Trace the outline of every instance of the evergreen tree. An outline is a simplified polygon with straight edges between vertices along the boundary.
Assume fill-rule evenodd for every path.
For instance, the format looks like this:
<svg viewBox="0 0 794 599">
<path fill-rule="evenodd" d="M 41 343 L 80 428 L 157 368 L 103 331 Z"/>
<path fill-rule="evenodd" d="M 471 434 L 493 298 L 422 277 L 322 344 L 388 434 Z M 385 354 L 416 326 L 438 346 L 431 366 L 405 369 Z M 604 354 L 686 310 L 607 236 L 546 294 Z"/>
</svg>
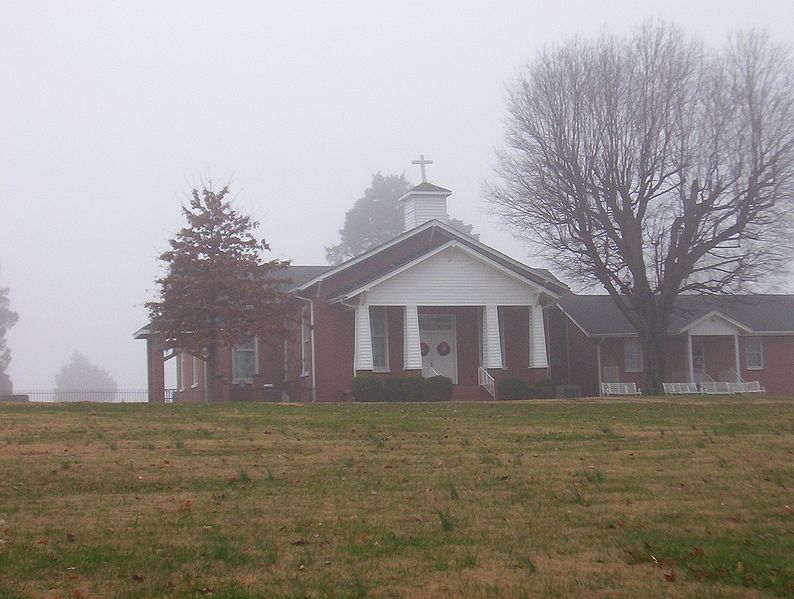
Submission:
<svg viewBox="0 0 794 599">
<path fill-rule="evenodd" d="M 112 401 L 115 397 L 115 393 L 118 387 L 113 377 L 104 369 L 91 363 L 85 356 L 78 351 L 74 351 L 68 362 L 55 377 L 56 385 L 56 390 L 63 401 Z"/>
<path fill-rule="evenodd" d="M 356 201 L 353 207 L 346 212 L 344 225 L 340 232 L 340 243 L 326 248 L 326 259 L 331 264 L 338 264 L 357 256 L 376 246 L 391 240 L 403 231 L 404 223 L 402 211 L 398 199 L 406 193 L 411 186 L 403 175 L 382 175 L 380 172 L 374 175 L 370 187 L 366 189 L 363 197 Z M 457 219 L 450 219 L 450 225 L 468 235 L 472 235 L 472 227 Z"/>
<path fill-rule="evenodd" d="M 14 312 L 10 310 L 10 302 L 8 296 L 9 288 L 0 288 L 0 394 L 12 394 L 12 382 L 6 371 L 11 361 L 11 353 L 7 345 L 5 337 L 7 332 L 18 321 L 18 315 Z"/>
<path fill-rule="evenodd" d="M 286 312 L 285 295 L 281 289 L 285 281 L 277 275 L 290 262 L 277 260 L 264 261 L 261 253 L 270 249 L 266 242 L 255 238 L 254 233 L 260 224 L 236 212 L 226 198 L 229 192 L 227 186 L 218 192 L 205 188 L 200 192 L 194 188 L 189 206 L 182 209 L 188 224 L 170 242 L 171 249 L 160 256 L 168 271 L 157 282 L 160 288 L 159 301 L 149 302 L 147 306 L 157 331 L 164 338 L 166 347 L 189 353 L 205 361 L 211 377 L 206 399 L 213 401 L 216 391 L 216 358 L 218 349 L 246 341 L 256 335 L 283 337 Z"/>
</svg>

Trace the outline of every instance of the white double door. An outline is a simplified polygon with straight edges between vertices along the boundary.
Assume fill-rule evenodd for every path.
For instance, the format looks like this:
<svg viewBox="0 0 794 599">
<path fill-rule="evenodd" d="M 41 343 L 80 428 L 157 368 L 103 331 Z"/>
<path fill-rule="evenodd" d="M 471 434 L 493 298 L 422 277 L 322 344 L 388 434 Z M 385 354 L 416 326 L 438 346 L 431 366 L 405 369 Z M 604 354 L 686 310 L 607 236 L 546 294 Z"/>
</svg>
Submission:
<svg viewBox="0 0 794 599">
<path fill-rule="evenodd" d="M 443 324 L 450 323 L 441 330 L 422 330 L 422 320 L 420 320 L 420 337 L 423 368 L 426 376 L 434 374 L 431 368 L 440 375 L 450 378 L 455 385 L 458 381 L 457 368 L 456 335 L 454 318 L 445 315 L 433 318 L 436 322 L 446 320 Z"/>
</svg>

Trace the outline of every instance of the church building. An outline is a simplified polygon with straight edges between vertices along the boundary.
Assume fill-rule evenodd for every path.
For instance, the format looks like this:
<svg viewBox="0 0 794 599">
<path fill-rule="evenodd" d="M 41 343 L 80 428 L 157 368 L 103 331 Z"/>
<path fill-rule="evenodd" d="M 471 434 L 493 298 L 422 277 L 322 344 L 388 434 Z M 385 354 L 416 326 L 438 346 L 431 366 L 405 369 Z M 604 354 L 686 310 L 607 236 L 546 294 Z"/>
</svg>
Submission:
<svg viewBox="0 0 794 599">
<path fill-rule="evenodd" d="M 150 324 L 135 333 L 135 338 L 147 340 L 149 401 L 202 401 L 207 380 L 215 379 L 218 400 L 279 399 L 301 402 L 351 401 L 352 380 L 358 374 L 371 373 L 378 377 L 445 376 L 453 382 L 453 400 L 488 400 L 497 398 L 498 381 L 505 377 L 521 378 L 530 385 L 549 377 L 561 394 L 598 396 L 603 382 L 636 382 L 641 388 L 645 383 L 642 351 L 635 331 L 608 295 L 577 295 L 545 269 L 528 266 L 449 226 L 447 205 L 451 190 L 423 181 L 399 199 L 404 217 L 404 231 L 393 239 L 337 266 L 291 266 L 286 273 L 296 316 L 288 339 L 258 339 L 220 351 L 216 374 L 209 378 L 200 359 L 181 352 L 165 354 L 155 325 Z M 758 380 L 769 393 L 794 395 L 794 295 L 756 296 L 715 297 L 681 296 L 668 336 L 668 380 L 684 382 Z M 164 362 L 176 359 L 177 389 L 164 389 Z"/>
</svg>

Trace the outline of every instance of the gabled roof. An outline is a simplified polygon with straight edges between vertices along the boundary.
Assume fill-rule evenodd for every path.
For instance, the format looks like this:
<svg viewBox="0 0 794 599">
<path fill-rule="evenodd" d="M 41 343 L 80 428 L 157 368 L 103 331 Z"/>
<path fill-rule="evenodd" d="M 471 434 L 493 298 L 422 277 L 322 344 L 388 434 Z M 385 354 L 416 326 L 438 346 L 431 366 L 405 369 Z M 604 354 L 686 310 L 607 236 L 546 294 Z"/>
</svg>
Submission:
<svg viewBox="0 0 794 599">
<path fill-rule="evenodd" d="M 291 265 L 283 272 L 285 278 L 291 280 L 287 290 L 293 290 L 299 287 L 309 280 L 321 275 L 334 267 L 328 265 L 314 266 L 309 266 Z"/>
<path fill-rule="evenodd" d="M 279 285 L 284 292 L 290 292 L 310 279 L 319 276 L 333 267 L 327 265 L 317 266 L 299 266 L 291 265 L 286 268 L 271 272 L 266 278 L 271 280 L 275 279 L 280 281 L 284 281 L 284 285 Z M 150 322 L 132 334 L 134 339 L 144 339 L 152 334 L 157 330 L 154 322 Z"/>
<path fill-rule="evenodd" d="M 377 277 L 368 276 L 365 282 L 354 284 L 330 300 L 330 302 L 344 301 L 369 290 L 373 287 L 430 258 L 451 248 L 458 248 L 463 252 L 533 289 L 537 291 L 541 291 L 551 295 L 556 298 L 559 294 L 552 292 L 545 286 L 497 262 L 484 254 L 473 249 L 457 240 L 452 240 L 429 250 L 425 250 L 383 271 Z"/>
<path fill-rule="evenodd" d="M 794 295 L 753 294 L 720 296 L 700 295 L 683 295 L 676 298 L 674 310 L 668 330 L 668 334 L 679 334 L 685 332 L 694 325 L 713 315 L 721 316 L 739 328 L 753 334 L 794 334 Z M 576 295 L 572 293 L 561 297 L 557 304 L 581 330 L 591 337 L 612 337 L 635 336 L 636 332 L 609 295 Z"/>
<path fill-rule="evenodd" d="M 475 238 L 461 232 L 447 224 L 437 220 L 430 220 L 410 230 L 405 232 L 391 240 L 324 272 L 295 288 L 296 291 L 304 290 L 319 282 L 340 272 L 344 271 L 369 258 L 415 235 L 434 227 L 442 231 L 450 240 L 455 240 L 533 282 L 544 287 L 554 296 L 561 294 L 568 290 L 567 286 L 554 277 L 548 270 L 532 268 L 482 243 Z M 426 249 L 419 253 L 402 261 L 398 264 L 393 264 L 377 272 L 368 274 L 366 278 L 358 282 L 359 286 L 376 279 L 431 250 Z"/>
</svg>

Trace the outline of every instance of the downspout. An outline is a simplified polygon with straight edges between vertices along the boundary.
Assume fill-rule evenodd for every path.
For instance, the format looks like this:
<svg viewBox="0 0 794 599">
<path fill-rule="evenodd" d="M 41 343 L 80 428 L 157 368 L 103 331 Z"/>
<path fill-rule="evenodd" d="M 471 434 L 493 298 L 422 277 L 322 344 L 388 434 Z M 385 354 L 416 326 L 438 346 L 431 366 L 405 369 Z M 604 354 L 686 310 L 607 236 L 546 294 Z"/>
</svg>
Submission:
<svg viewBox="0 0 794 599">
<path fill-rule="evenodd" d="M 354 316 L 354 350 L 352 370 L 352 374 L 355 379 L 357 374 L 356 365 L 356 360 L 358 344 L 358 334 L 357 317 Z M 344 300 L 340 299 L 340 304 L 348 308 L 352 309 L 355 315 L 356 306 L 350 304 L 345 302 Z"/>
<path fill-rule="evenodd" d="M 314 312 L 314 303 L 312 299 L 293 294 L 298 299 L 308 302 L 310 310 L 310 335 L 311 357 L 311 387 L 312 403 L 316 402 L 317 397 L 316 384 L 316 362 L 315 339 Z"/>
<path fill-rule="evenodd" d="M 566 354 L 567 376 L 567 384 L 571 385 L 571 374 L 570 351 L 570 346 L 569 331 L 570 321 L 566 317 L 565 322 L 565 334 Z"/>
</svg>

